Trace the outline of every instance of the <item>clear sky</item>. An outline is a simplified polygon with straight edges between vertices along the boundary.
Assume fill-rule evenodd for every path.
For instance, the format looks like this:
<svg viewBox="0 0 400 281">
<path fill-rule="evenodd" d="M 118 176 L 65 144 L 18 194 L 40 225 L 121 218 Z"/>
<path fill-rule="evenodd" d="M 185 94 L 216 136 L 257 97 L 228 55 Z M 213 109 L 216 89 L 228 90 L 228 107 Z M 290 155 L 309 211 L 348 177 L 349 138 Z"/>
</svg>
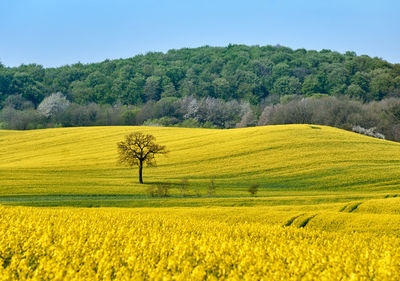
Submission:
<svg viewBox="0 0 400 281">
<path fill-rule="evenodd" d="M 359 55 L 363 54 L 379 57 L 394 63 L 400 63 L 400 0 L 256 0 L 211 0 L 194 1 L 186 0 L 145 0 L 141 1 L 123 0 L 0 0 L 0 62 L 7 66 L 17 66 L 21 64 L 35 63 L 50 67 L 80 62 L 84 63 L 99 62 L 106 59 L 125 58 L 151 51 L 165 51 L 184 47 L 215 46 L 225 46 L 229 44 L 266 45 L 281 45 L 293 48 L 319 49 L 329 49 L 341 52 L 354 51 Z"/>
</svg>

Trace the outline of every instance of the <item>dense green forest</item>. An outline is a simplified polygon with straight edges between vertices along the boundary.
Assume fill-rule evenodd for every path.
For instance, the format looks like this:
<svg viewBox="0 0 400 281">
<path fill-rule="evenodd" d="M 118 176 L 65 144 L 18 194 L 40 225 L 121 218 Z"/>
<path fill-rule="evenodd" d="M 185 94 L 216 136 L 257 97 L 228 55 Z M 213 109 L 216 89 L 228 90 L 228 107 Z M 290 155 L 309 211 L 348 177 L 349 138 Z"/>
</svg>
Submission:
<svg viewBox="0 0 400 281">
<path fill-rule="evenodd" d="M 171 50 L 166 53 L 150 53 L 126 59 L 112 60 L 85 65 L 80 63 L 56 68 L 46 68 L 33 64 L 11 68 L 0 66 L 0 94 L 2 103 L 9 95 L 20 94 L 35 105 L 39 104 L 44 97 L 56 92 L 61 92 L 72 102 L 82 104 L 93 102 L 100 104 L 112 104 L 119 101 L 123 104 L 137 105 L 145 103 L 149 100 L 158 100 L 164 97 L 181 97 L 191 95 L 198 98 L 207 97 L 221 98 L 227 101 L 232 99 L 243 100 L 256 104 L 271 95 L 311 95 L 316 94 L 345 95 L 365 101 L 380 100 L 389 95 L 400 95 L 400 65 L 389 63 L 380 59 L 366 56 L 357 56 L 352 51 L 342 54 L 328 50 L 316 51 L 308 51 L 304 49 L 293 50 L 283 46 L 256 46 L 230 45 L 226 47 L 203 47 L 192 49 Z"/>
<path fill-rule="evenodd" d="M 0 126 L 9 129 L 30 129 L 61 126 L 116 125 L 124 124 L 133 125 L 143 124 L 230 128 L 234 127 L 284 123 L 320 123 L 350 129 L 357 125 L 367 129 L 374 127 L 390 139 L 398 140 L 400 137 L 389 128 L 396 127 L 400 121 L 400 111 L 396 106 L 400 97 L 400 64 L 392 64 L 381 59 L 367 56 L 358 56 L 353 52 L 340 53 L 328 50 L 317 51 L 301 49 L 294 50 L 281 46 L 258 46 L 230 45 L 226 47 L 214 47 L 186 48 L 135 56 L 127 59 L 109 60 L 100 63 L 67 65 L 55 68 L 46 68 L 35 64 L 7 67 L 0 64 Z M 328 117 L 320 114 L 330 112 Z"/>
</svg>

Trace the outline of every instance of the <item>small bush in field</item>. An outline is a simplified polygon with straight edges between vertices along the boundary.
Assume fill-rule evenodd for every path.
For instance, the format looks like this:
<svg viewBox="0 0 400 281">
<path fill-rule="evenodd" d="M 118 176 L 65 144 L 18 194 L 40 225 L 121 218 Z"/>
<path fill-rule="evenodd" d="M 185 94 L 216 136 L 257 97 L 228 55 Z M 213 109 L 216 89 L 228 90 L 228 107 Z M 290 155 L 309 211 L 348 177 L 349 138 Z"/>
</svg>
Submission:
<svg viewBox="0 0 400 281">
<path fill-rule="evenodd" d="M 169 194 L 168 194 L 170 186 L 169 183 L 162 183 L 157 186 L 157 193 L 159 197 L 168 197 Z"/>
<path fill-rule="evenodd" d="M 208 188 L 208 194 L 210 195 L 214 195 L 216 190 L 216 187 L 214 178 L 213 177 L 210 181 Z"/>
<path fill-rule="evenodd" d="M 183 178 L 185 179 L 182 179 L 180 185 L 181 195 L 184 197 L 187 190 L 188 189 L 189 181 L 187 178 Z"/>
<path fill-rule="evenodd" d="M 259 184 L 254 184 L 250 186 L 249 185 L 248 192 L 249 192 L 251 196 L 256 196 L 257 192 L 258 192 Z"/>
<path fill-rule="evenodd" d="M 157 194 L 156 188 L 154 186 L 150 186 L 147 188 L 147 192 L 151 197 L 155 197 Z"/>
</svg>

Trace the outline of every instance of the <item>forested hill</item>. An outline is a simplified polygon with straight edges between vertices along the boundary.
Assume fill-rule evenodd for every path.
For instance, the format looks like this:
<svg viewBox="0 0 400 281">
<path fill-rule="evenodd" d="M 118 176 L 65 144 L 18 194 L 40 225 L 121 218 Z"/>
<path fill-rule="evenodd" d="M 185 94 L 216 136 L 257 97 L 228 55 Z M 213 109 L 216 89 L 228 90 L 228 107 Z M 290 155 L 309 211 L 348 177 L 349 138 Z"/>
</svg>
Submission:
<svg viewBox="0 0 400 281">
<path fill-rule="evenodd" d="M 226 47 L 204 47 L 189 49 L 170 50 L 166 53 L 149 53 L 126 59 L 108 60 L 100 63 L 68 65 L 56 68 L 47 68 L 34 64 L 11 68 L 0 65 L 0 101 L 2 106 L 9 95 L 20 95 L 37 106 L 44 98 L 52 93 L 59 92 L 63 93 L 69 101 L 79 104 L 86 104 L 93 102 L 100 104 L 112 104 L 118 102 L 124 104 L 139 105 L 151 100 L 156 101 L 164 97 L 182 97 L 191 95 L 197 98 L 212 97 L 227 100 L 237 99 L 255 104 L 267 98 L 278 98 L 287 95 L 300 95 L 311 96 L 316 94 L 345 95 L 366 102 L 393 96 L 400 96 L 400 65 L 389 63 L 381 59 L 364 56 L 357 56 L 353 51 L 342 54 L 328 50 L 316 51 L 301 49 L 294 50 L 280 46 L 258 46 L 230 45 Z"/>
</svg>

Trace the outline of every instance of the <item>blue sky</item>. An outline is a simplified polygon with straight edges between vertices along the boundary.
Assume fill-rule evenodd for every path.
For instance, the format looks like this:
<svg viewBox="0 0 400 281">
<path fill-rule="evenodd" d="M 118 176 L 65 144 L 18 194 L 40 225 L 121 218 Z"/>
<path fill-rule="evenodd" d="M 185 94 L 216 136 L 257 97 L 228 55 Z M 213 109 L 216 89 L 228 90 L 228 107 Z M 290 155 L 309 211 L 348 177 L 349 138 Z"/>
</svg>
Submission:
<svg viewBox="0 0 400 281">
<path fill-rule="evenodd" d="M 400 63 L 400 0 L 335 0 L 300 0 L 228 1 L 222 0 L 184 1 L 178 0 L 166 1 L 147 0 L 143 1 L 113 0 L 9 0 L 0 2 L 0 62 L 7 66 L 17 66 L 21 64 L 35 63 L 50 67 L 80 62 L 84 63 L 99 62 L 106 59 L 125 58 L 151 51 L 164 51 L 186 47 L 196 47 L 205 45 L 218 46 L 225 46 L 229 44 L 266 45 L 284 45 L 292 48 L 327 49 L 343 52 L 350 50 L 357 53 L 380 57 L 394 63 Z"/>
</svg>

